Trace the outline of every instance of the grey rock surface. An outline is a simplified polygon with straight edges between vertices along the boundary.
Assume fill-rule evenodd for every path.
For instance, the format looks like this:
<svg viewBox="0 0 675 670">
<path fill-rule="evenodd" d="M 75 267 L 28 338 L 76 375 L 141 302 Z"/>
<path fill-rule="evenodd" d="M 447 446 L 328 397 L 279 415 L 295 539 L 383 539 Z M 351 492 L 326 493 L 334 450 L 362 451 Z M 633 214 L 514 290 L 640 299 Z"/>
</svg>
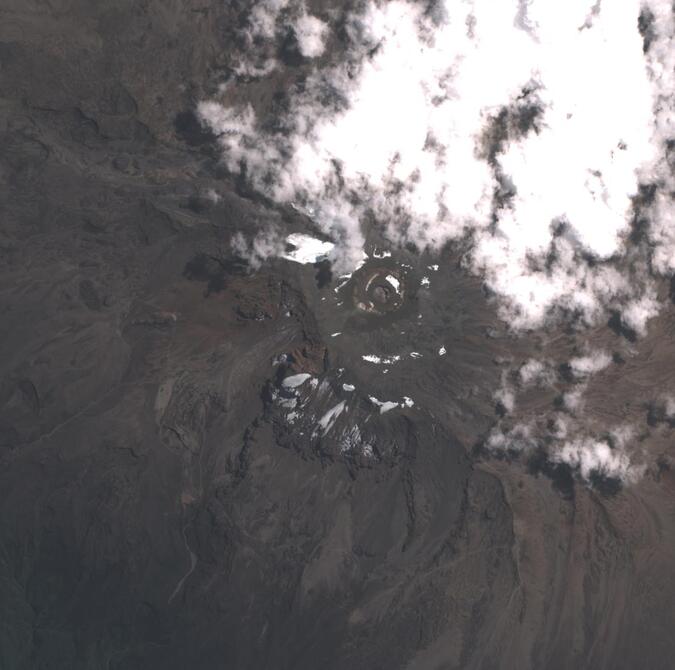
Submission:
<svg viewBox="0 0 675 670">
<path fill-rule="evenodd" d="M 0 669 L 265 669 L 672 668 L 675 651 L 672 623 L 675 612 L 675 481 L 668 467 L 669 425 L 639 404 L 640 372 L 629 373 L 623 411 L 644 414 L 644 428 L 662 436 L 664 467 L 630 490 L 615 492 L 575 485 L 571 472 L 539 462 L 517 463 L 486 457 L 479 444 L 496 420 L 493 393 L 500 382 L 500 356 L 528 356 L 499 323 L 489 295 L 453 261 L 439 270 L 429 290 L 411 288 L 400 311 L 364 316 L 351 304 L 352 284 L 340 294 L 317 278 L 322 269 L 274 260 L 252 274 L 229 249 L 232 234 L 281 221 L 289 230 L 312 231 L 310 222 L 248 193 L 220 166 L 215 141 L 194 119 L 194 104 L 217 86 L 244 5 L 206 0 L 50 0 L 3 0 L 0 17 L 0 657 Z M 274 90 L 248 88 L 258 107 L 272 106 L 288 81 L 301 76 L 303 65 L 290 59 Z M 305 373 L 316 379 L 320 393 L 281 394 L 285 375 Z M 404 356 L 387 374 L 361 360 L 369 348 Z M 412 288 L 430 259 L 402 250 L 396 262 L 409 264 Z M 413 397 L 416 406 L 380 413 L 368 397 L 385 401 Z M 312 427 L 343 401 L 346 408 L 325 433 Z M 279 399 L 307 404 L 297 424 Z M 673 368 L 669 346 L 654 355 L 663 370 Z M 670 338 L 674 316 L 669 312 L 658 326 Z M 574 335 L 562 335 L 559 349 L 572 348 Z M 373 448 L 366 456 L 353 448 L 356 440 Z"/>
</svg>

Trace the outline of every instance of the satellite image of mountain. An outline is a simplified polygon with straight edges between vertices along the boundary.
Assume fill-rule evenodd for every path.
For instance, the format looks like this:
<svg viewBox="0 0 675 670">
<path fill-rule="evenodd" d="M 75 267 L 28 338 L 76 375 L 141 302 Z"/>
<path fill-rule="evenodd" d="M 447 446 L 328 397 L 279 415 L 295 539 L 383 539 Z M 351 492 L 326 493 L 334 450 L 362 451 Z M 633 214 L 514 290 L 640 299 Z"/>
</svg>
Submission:
<svg viewBox="0 0 675 670">
<path fill-rule="evenodd" d="M 665 0 L 0 0 L 0 670 L 672 670 L 675 666 L 675 4 Z"/>
</svg>

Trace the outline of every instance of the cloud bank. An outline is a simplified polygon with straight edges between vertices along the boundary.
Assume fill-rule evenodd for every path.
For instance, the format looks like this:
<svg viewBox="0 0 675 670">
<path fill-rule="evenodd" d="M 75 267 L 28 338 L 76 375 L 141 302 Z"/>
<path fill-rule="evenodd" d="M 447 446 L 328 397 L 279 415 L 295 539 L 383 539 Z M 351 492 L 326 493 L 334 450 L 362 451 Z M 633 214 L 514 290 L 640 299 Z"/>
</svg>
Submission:
<svg viewBox="0 0 675 670">
<path fill-rule="evenodd" d="M 279 232 L 262 232 L 251 241 L 235 238 L 235 248 L 257 265 L 269 256 L 311 260 L 327 254 L 338 273 L 348 273 L 363 261 L 364 246 L 387 239 L 392 246 L 408 244 L 438 252 L 449 242 L 461 242 L 466 269 L 480 276 L 499 300 L 501 316 L 515 329 L 532 329 L 563 319 L 581 326 L 607 321 L 632 339 L 644 334 L 659 309 L 657 279 L 675 273 L 675 79 L 674 8 L 669 0 L 570 0 L 561 4 L 544 0 L 438 0 L 430 2 L 364 0 L 352 13 L 312 17 L 304 3 L 293 0 L 265 0 L 254 5 L 242 34 L 243 46 L 232 69 L 243 78 L 278 77 L 288 93 L 271 118 L 231 87 L 223 87 L 220 97 L 200 103 L 199 116 L 218 136 L 227 168 L 269 199 L 304 212 L 331 241 L 304 255 L 302 243 L 291 251 Z M 493 396 L 500 419 L 485 442 L 489 450 L 526 451 L 543 448 L 552 463 L 566 463 L 584 479 L 599 475 L 633 482 L 645 469 L 634 457 L 627 429 L 619 437 L 583 419 L 590 379 L 611 365 L 610 353 L 588 348 L 558 367 L 550 360 L 530 359 L 504 374 Z M 558 393 L 557 410 L 535 419 L 520 407 L 542 392 Z M 279 56 L 290 37 L 301 60 L 286 62 Z M 289 88 L 286 69 L 300 66 L 302 73 Z"/>
<path fill-rule="evenodd" d="M 433 249 L 463 237 L 473 241 L 466 262 L 502 299 L 502 314 L 516 327 L 538 327 L 557 311 L 590 323 L 617 309 L 626 326 L 640 333 L 658 308 L 646 269 L 669 274 L 675 267 L 675 239 L 672 203 L 673 73 L 674 59 L 672 6 L 664 0 L 600 2 L 593 0 L 547 1 L 446 0 L 429 5 L 395 0 L 369 3 L 346 19 L 347 56 L 313 71 L 291 95 L 288 109 L 269 130 L 250 105 L 228 105 L 227 96 L 200 104 L 201 119 L 219 135 L 225 163 L 234 172 L 244 170 L 250 185 L 274 200 L 298 205 L 336 242 L 335 261 L 346 268 L 359 260 L 370 225 L 384 231 L 393 243 L 410 242 Z M 278 34 L 280 15 L 294 31 L 304 55 L 322 54 L 327 26 L 287 0 L 268 0 L 255 6 L 247 30 L 252 39 Z M 649 257 L 620 266 L 635 213 L 635 199 L 644 183 L 653 187 L 644 209 L 650 241 Z M 260 75 L 274 65 L 253 64 Z"/>
</svg>

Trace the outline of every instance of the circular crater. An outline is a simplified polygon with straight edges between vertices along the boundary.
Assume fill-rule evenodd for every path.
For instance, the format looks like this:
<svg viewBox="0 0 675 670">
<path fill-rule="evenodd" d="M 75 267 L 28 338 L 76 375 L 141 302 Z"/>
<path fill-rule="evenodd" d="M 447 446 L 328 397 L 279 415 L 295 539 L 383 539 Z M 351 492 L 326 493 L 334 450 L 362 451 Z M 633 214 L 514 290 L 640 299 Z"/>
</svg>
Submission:
<svg viewBox="0 0 675 670">
<path fill-rule="evenodd" d="M 403 304 L 405 296 L 405 278 L 399 268 L 377 267 L 371 267 L 362 270 L 354 279 L 353 299 L 355 307 L 362 312 L 378 315 L 383 315 L 398 310 Z"/>
</svg>

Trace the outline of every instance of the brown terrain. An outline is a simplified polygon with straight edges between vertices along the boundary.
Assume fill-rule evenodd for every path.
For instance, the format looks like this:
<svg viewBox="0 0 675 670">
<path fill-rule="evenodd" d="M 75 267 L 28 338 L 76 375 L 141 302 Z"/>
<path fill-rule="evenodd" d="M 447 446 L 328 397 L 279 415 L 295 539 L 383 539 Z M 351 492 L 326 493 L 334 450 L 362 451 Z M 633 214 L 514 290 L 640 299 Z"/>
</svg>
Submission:
<svg viewBox="0 0 675 670">
<path fill-rule="evenodd" d="M 316 235 L 306 218 L 254 195 L 220 166 L 216 140 L 201 127 L 191 111 L 222 79 L 245 4 L 196 0 L 2 0 L 0 11 L 0 583 L 0 669 L 125 669 L 387 670 L 476 669 L 660 669 L 675 668 L 675 497 L 671 422 L 652 402 L 673 383 L 675 308 L 669 306 L 640 341 L 608 325 L 587 333 L 547 331 L 516 339 L 498 319 L 493 299 L 460 267 L 458 250 L 447 249 L 440 259 L 406 249 L 367 265 L 338 291 L 328 268 L 271 260 L 255 272 L 231 252 L 230 238 L 272 225 Z M 542 351 L 562 364 L 588 340 L 614 352 L 614 362 L 590 382 L 586 395 L 589 422 L 607 426 L 629 418 L 636 426 L 647 470 L 638 483 L 583 482 L 570 469 L 539 456 L 498 458 L 482 447 L 486 435 L 503 417 L 493 398 L 506 365 Z M 271 111 L 306 65 L 290 57 L 271 87 L 243 83 L 238 94 Z M 529 416 L 546 415 L 571 383 L 563 373 L 554 388 L 526 395 L 521 410 Z M 362 283 L 393 268 L 404 284 L 400 296 Z M 404 355 L 386 374 L 363 354 Z M 282 379 L 305 372 L 317 381 L 288 391 Z M 428 290 L 418 286 L 426 265 L 440 263 Z M 395 411 L 379 412 L 368 397 L 403 403 Z M 376 309 L 364 311 L 357 303 L 370 296 Z M 288 407 L 304 408 L 292 423 Z M 382 243 L 374 230 L 368 244 Z"/>
</svg>

